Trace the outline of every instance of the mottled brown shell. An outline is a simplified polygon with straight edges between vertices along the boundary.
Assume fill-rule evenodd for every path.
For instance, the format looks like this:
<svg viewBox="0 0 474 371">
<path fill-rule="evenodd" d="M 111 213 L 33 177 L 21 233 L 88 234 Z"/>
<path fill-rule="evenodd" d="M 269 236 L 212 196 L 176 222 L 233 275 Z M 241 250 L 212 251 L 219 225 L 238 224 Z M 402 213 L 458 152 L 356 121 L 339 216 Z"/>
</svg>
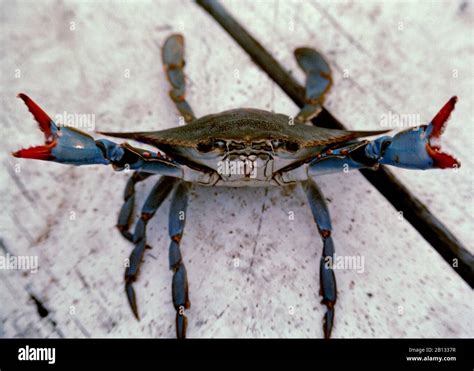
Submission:
<svg viewBox="0 0 474 371">
<path fill-rule="evenodd" d="M 266 140 L 275 140 L 290 141 L 296 143 L 301 147 L 311 147 L 345 142 L 353 139 L 385 133 L 387 131 L 351 131 L 330 129 L 299 124 L 292 124 L 291 117 L 281 114 L 277 114 L 262 110 L 245 108 L 231 110 L 216 114 L 207 115 L 187 125 L 159 131 L 149 132 L 117 133 L 101 133 L 110 136 L 131 139 L 158 147 L 165 145 L 188 147 L 195 147 L 201 143 L 206 143 L 212 140 L 234 141 L 248 144 Z"/>
</svg>

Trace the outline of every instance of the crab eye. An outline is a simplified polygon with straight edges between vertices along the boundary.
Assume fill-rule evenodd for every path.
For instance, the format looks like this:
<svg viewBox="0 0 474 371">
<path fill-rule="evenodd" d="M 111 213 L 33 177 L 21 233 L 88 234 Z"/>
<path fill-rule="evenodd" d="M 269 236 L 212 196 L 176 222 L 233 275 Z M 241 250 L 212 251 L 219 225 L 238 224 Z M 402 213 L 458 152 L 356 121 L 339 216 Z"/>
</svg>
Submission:
<svg viewBox="0 0 474 371">
<path fill-rule="evenodd" d="M 272 144 L 273 149 L 277 149 L 281 147 L 283 145 L 282 141 L 278 140 L 274 140 L 271 142 Z"/>
<path fill-rule="evenodd" d="M 286 142 L 286 144 L 285 146 L 287 151 L 291 152 L 295 152 L 299 150 L 300 149 L 300 145 L 298 143 L 294 142 Z"/>
<path fill-rule="evenodd" d="M 209 152 L 213 150 L 213 146 L 212 143 L 208 142 L 204 143 L 198 143 L 196 149 L 200 152 L 205 153 Z"/>
<path fill-rule="evenodd" d="M 216 141 L 200 143 L 196 147 L 199 152 L 206 153 L 216 150 L 221 150 L 226 148 L 226 144 L 224 141 L 220 140 L 214 140 Z"/>
<path fill-rule="evenodd" d="M 224 141 L 220 140 L 216 140 L 213 144 L 216 149 L 222 149 L 226 148 L 226 143 Z"/>
</svg>

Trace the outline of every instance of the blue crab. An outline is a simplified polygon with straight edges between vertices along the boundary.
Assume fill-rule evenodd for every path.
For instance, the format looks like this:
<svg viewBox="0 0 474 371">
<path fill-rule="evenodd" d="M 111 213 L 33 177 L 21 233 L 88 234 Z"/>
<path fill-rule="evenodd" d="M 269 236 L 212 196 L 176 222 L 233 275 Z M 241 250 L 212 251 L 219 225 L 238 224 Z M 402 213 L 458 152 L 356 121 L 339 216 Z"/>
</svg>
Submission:
<svg viewBox="0 0 474 371">
<path fill-rule="evenodd" d="M 121 234 L 135 245 L 125 272 L 125 291 L 133 313 L 138 320 L 139 314 L 133 284 L 137 278 L 147 244 L 146 226 L 166 197 L 172 194 L 169 218 L 169 267 L 173 271 L 172 286 L 172 299 L 176 312 L 176 334 L 178 338 L 186 337 L 187 319 L 185 312 L 190 306 L 186 271 L 180 249 L 184 229 L 189 187 L 192 183 L 205 186 L 285 186 L 301 182 L 305 192 L 323 244 L 320 266 L 320 294 L 326 310 L 323 320 L 323 333 L 326 338 L 330 337 L 334 322 L 337 293 L 335 274 L 331 266 L 325 263 L 328 257 L 333 257 L 335 252 L 331 233 L 332 229 L 329 212 L 323 196 L 313 178 L 323 174 L 363 168 L 376 168 L 381 164 L 413 169 L 451 168 L 461 166 L 456 159 L 440 150 L 439 139 L 456 102 L 456 97 L 451 98 L 428 124 L 402 131 L 393 136 L 382 135 L 387 131 L 357 131 L 335 130 L 313 126 L 306 124 L 321 111 L 324 98 L 332 84 L 330 67 L 321 54 L 310 48 L 295 49 L 296 60 L 306 75 L 305 105 L 295 117 L 256 109 L 242 108 L 196 118 L 185 97 L 184 52 L 183 35 L 175 34 L 167 38 L 162 48 L 162 59 L 165 72 L 171 86 L 170 96 L 187 125 L 165 130 L 146 132 L 98 132 L 103 135 L 134 140 L 153 146 L 157 151 L 139 149 L 127 143 L 118 144 L 110 140 L 94 138 L 74 128 L 58 125 L 32 100 L 24 94 L 19 94 L 45 134 L 45 144 L 12 153 L 17 157 L 50 161 L 72 165 L 87 165 L 96 164 L 111 165 L 117 171 L 127 169 L 134 171 L 125 188 L 123 205 L 120 211 L 117 226 Z M 135 184 L 153 175 L 161 176 L 145 201 L 132 234 L 130 229 L 135 200 Z M 378 135 L 374 140 L 363 139 Z"/>
</svg>

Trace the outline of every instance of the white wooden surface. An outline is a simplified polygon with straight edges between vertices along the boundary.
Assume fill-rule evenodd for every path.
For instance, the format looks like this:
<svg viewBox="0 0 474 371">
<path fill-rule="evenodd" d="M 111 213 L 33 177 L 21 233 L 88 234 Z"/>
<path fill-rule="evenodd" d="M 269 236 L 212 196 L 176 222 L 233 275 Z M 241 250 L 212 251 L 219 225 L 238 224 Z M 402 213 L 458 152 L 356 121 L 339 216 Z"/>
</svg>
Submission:
<svg viewBox="0 0 474 371">
<path fill-rule="evenodd" d="M 254 107 L 292 114 L 298 109 L 250 60 L 220 26 L 196 5 L 186 2 L 95 3 L 3 2 L 1 37 L 2 141 L 0 186 L 2 213 L 0 221 L 4 249 L 15 255 L 38 255 L 40 268 L 37 274 L 0 270 L 0 337 L 174 337 L 174 314 L 170 291 L 171 274 L 167 266 L 167 201 L 149 224 L 149 240 L 153 248 L 146 255 L 136 287 L 141 321 L 133 319 L 123 289 L 123 264 L 133 247 L 114 229 L 127 175 L 101 166 L 73 168 L 51 163 L 19 160 L 9 156 L 10 151 L 42 141 L 42 136 L 22 102 L 14 97 L 19 92 L 27 93 L 52 115 L 64 113 L 95 114 L 97 130 L 152 130 L 177 126 L 177 115 L 169 97 L 158 48 L 170 32 L 182 32 L 186 38 L 188 98 L 198 116 L 237 107 Z M 335 83 L 327 101 L 327 108 L 350 128 L 375 129 L 386 111 L 418 114 L 427 122 L 453 93 L 461 97 L 445 136 L 444 147 L 459 156 L 463 167 L 456 173 L 445 171 L 420 172 L 396 171 L 401 178 L 472 251 L 472 125 L 472 72 L 469 68 L 473 52 L 469 37 L 473 16 L 472 3 L 461 10 L 458 3 L 440 4 L 323 3 L 227 1 L 224 5 L 302 81 L 292 56 L 294 47 L 307 45 L 325 52 L 333 68 Z M 193 187 L 182 248 L 190 284 L 189 337 L 322 337 L 321 321 L 325 308 L 319 304 L 318 266 L 322 246 L 302 189 L 218 189 Z M 358 172 L 325 176 L 318 181 L 328 200 L 333 220 L 335 245 L 339 255 L 359 255 L 365 257 L 365 272 L 337 271 L 338 291 L 334 337 L 473 337 L 473 292 L 420 236 Z M 41 300 L 50 313 L 47 318 L 40 319 L 30 294 Z M 153 177 L 139 187 L 138 205 L 153 185 Z M 452 78 L 452 69 L 459 69 L 459 79 Z M 295 212 L 295 220 L 288 220 L 289 211 Z M 343 78 L 343 69 L 349 69 L 349 78 Z M 14 78 L 19 68 L 22 77 Z"/>
</svg>

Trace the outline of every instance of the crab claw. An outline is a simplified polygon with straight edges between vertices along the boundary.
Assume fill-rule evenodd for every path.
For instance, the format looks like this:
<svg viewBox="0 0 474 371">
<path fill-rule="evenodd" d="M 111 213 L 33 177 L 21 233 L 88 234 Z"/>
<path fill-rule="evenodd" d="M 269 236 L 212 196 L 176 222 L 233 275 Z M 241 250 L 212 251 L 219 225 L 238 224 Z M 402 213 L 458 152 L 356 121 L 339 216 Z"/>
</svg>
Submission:
<svg viewBox="0 0 474 371">
<path fill-rule="evenodd" d="M 376 140 L 366 147 L 366 152 L 368 156 L 375 159 L 379 159 L 379 163 L 413 169 L 453 168 L 460 167 L 459 161 L 449 154 L 442 152 L 439 144 L 439 140 L 444 130 L 449 117 L 454 107 L 458 97 L 452 97 L 442 108 L 429 124 L 414 128 L 411 128 L 401 132 L 392 137 L 385 136 Z"/>
<path fill-rule="evenodd" d="M 437 139 L 441 137 L 445 129 L 446 125 L 451 113 L 454 109 L 458 98 L 454 95 L 442 108 L 432 120 L 427 129 L 428 141 L 426 144 L 426 150 L 429 156 L 433 159 L 435 167 L 443 169 L 448 168 L 460 167 L 460 162 L 452 156 L 446 153 L 440 151 L 439 143 L 437 143 Z"/>
<path fill-rule="evenodd" d="M 17 95 L 26 105 L 38 124 L 40 129 L 45 134 L 45 144 L 42 145 L 19 150 L 13 153 L 14 157 L 42 160 L 78 165 L 93 164 L 108 164 L 109 162 L 104 156 L 103 152 L 92 137 L 81 131 L 70 127 L 59 127 L 54 122 L 33 100 L 23 93 Z"/>
<path fill-rule="evenodd" d="M 18 96 L 25 103 L 29 110 L 33 115 L 38 124 L 40 129 L 45 134 L 45 145 L 33 147 L 26 149 L 22 149 L 13 153 L 13 156 L 23 158 L 27 158 L 45 160 L 53 160 L 51 151 L 56 145 L 56 137 L 52 133 L 57 131 L 57 127 L 53 121 L 33 100 L 23 93 L 18 94 Z"/>
</svg>

